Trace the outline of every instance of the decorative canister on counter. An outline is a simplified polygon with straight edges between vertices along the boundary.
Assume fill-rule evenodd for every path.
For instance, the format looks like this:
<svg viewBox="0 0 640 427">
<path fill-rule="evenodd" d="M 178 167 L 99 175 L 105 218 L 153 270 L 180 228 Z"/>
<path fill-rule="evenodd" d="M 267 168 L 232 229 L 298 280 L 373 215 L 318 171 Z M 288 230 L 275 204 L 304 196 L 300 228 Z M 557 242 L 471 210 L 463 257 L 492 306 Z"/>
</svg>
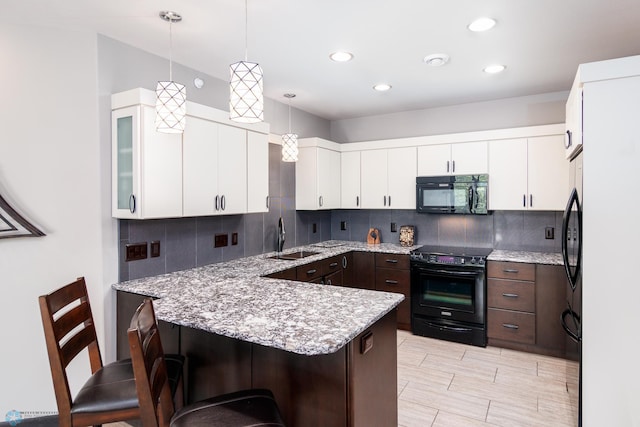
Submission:
<svg viewBox="0 0 640 427">
<path fill-rule="evenodd" d="M 404 225 L 400 227 L 399 239 L 401 246 L 414 246 L 415 227 L 411 225 Z"/>
</svg>

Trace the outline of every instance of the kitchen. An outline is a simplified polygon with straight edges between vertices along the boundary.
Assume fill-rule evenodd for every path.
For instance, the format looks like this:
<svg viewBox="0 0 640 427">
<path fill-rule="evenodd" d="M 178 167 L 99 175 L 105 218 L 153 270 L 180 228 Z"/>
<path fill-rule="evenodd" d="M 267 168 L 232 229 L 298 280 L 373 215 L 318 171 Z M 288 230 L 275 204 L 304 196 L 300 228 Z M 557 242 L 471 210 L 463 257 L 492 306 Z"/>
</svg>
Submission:
<svg viewBox="0 0 640 427">
<path fill-rule="evenodd" d="M 47 237 L 42 239 L 15 239 L 3 242 L 2 265 L 3 283 L 12 287 L 10 298 L 4 298 L 3 320 L 8 323 L 20 317 L 28 334 L 5 330 L 2 342 L 10 342 L 15 350 L 6 356 L 11 365 L 20 367 L 26 350 L 32 356 L 35 382 L 3 370 L 3 376 L 11 386 L 2 388 L 3 412 L 17 406 L 24 410 L 53 410 L 51 390 L 34 395 L 33 390 L 51 387 L 35 301 L 37 296 L 80 274 L 86 275 L 93 287 L 93 300 L 104 298 L 104 305 L 94 304 L 95 314 L 105 340 L 108 357 L 114 358 L 114 297 L 110 285 L 121 280 L 117 268 L 119 234 L 117 222 L 111 219 L 110 136 L 110 94 L 138 87 L 150 87 L 166 69 L 167 59 L 146 53 L 106 37 L 68 31 L 9 25 L 3 29 L 3 39 L 20 48 L 4 51 L 8 57 L 2 62 L 15 64 L 14 68 L 6 71 L 8 80 L 14 82 L 6 96 L 12 100 L 9 131 L 6 141 L 18 141 L 22 144 L 3 144 L 2 180 L 3 190 L 21 205 L 36 223 L 46 225 Z M 452 118 L 430 126 L 448 126 L 453 129 L 434 129 L 423 134 L 463 132 L 482 126 L 491 129 L 564 122 L 564 108 L 570 83 L 561 92 L 454 107 L 429 113 Z M 621 337 L 617 342 L 593 348 L 594 365 L 613 357 L 612 368 L 617 373 L 597 380 L 603 385 L 591 388 L 593 393 L 602 388 L 607 404 L 599 411 L 601 403 L 589 405 L 594 421 L 614 413 L 636 419 L 625 408 L 637 389 L 631 379 L 637 376 L 627 358 L 632 357 L 632 347 Z M 332 238 L 333 217 L 328 211 L 293 213 L 293 165 L 281 164 L 269 192 L 284 209 L 290 239 L 286 246 L 318 242 Z M 244 236 L 255 236 L 261 229 L 262 241 L 244 240 L 244 255 L 260 254 L 275 238 L 278 213 L 239 218 L 222 216 L 207 221 L 212 233 L 244 229 Z M 415 223 L 394 210 L 369 212 L 369 221 L 380 229 L 383 241 L 395 241 L 388 224 L 395 221 L 398 226 Z M 328 121 L 316 121 L 309 114 L 296 110 L 292 120 L 301 135 L 331 138 Z M 607 238 L 616 241 L 615 251 L 626 255 L 635 236 L 632 226 L 603 228 L 602 240 L 595 246 L 606 247 Z M 206 104 L 206 98 L 217 99 L 217 108 L 224 108 L 227 89 L 223 81 L 208 79 L 203 93 L 190 90 L 190 99 Z M 612 215 L 611 206 L 619 203 L 604 200 L 600 207 L 589 205 L 595 222 L 628 224 L 623 215 L 635 210 L 631 207 L 615 211 L 615 221 L 604 221 Z M 585 248 L 585 268 L 591 265 L 600 280 L 613 290 L 633 292 L 607 277 L 600 260 L 594 259 L 588 263 L 589 251 Z M 353 140 L 381 139 L 405 136 L 388 134 L 392 126 L 372 126 L 373 118 L 361 122 L 376 135 L 357 137 Z M 129 263 L 129 278 L 163 272 L 150 263 Z M 191 261 L 180 259 L 182 247 L 172 248 L 170 244 L 161 246 L 162 254 L 175 249 L 176 256 L 169 259 L 169 269 L 185 268 Z M 235 258 L 240 245 L 210 252 L 206 257 L 208 262 Z M 435 227 L 418 226 L 418 236 L 438 230 L 458 232 L 459 228 L 445 218 Z M 165 220 L 174 230 L 169 236 L 194 232 L 191 222 Z M 359 228 L 350 227 L 366 220 L 335 218 L 338 230 L 342 220 L 346 220 L 351 239 L 364 240 Z M 506 222 L 524 230 L 530 223 L 530 214 L 513 214 Z M 286 129 L 286 104 L 270 100 L 272 110 L 279 113 L 281 133 Z M 184 73 L 183 81 L 190 81 L 201 73 L 176 65 L 176 72 Z M 42 69 L 50 69 L 61 84 L 54 86 L 41 76 Z M 621 323 L 636 324 L 632 308 L 626 308 Z M 76 115 L 72 139 L 62 137 L 69 132 L 67 115 Z M 626 298 L 610 303 L 623 309 L 633 298 Z M 477 230 L 473 223 L 478 217 L 463 220 L 468 230 Z M 130 64 L 130 71 L 123 76 L 122 63 Z M 493 226 L 493 236 L 497 235 L 496 216 L 492 216 Z M 626 154 L 620 159 L 631 163 L 634 156 Z M 28 400 L 16 401 L 15 396 L 31 396 Z M 601 299 L 601 295 L 592 295 L 592 303 Z M 40 126 L 33 126 L 32 112 Z M 454 239 L 445 232 L 443 238 Z M 620 170 L 633 170 L 631 165 Z"/>
</svg>

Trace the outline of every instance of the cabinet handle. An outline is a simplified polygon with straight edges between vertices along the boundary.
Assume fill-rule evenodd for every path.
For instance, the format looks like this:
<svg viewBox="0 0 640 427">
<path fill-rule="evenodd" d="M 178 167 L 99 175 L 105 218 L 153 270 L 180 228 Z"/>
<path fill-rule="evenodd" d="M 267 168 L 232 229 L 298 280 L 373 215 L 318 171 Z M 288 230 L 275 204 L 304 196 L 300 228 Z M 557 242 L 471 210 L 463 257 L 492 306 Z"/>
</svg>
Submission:
<svg viewBox="0 0 640 427">
<path fill-rule="evenodd" d="M 322 207 L 323 205 L 323 196 L 319 196 L 319 206 Z"/>
<path fill-rule="evenodd" d="M 391 197 L 389 194 L 388 199 L 388 205 L 390 208 L 391 204 Z"/>
<path fill-rule="evenodd" d="M 308 275 L 312 275 L 316 273 L 317 271 L 317 269 L 310 269 L 312 270 L 307 270 L 306 274 Z"/>
<path fill-rule="evenodd" d="M 136 209 L 136 199 L 134 194 L 131 194 L 129 200 L 129 209 L 132 214 L 135 213 Z"/>
<path fill-rule="evenodd" d="M 384 204 L 384 206 L 387 206 L 387 196 L 385 196 L 387 195 L 383 196 Z"/>
<path fill-rule="evenodd" d="M 216 195 L 215 200 L 215 211 L 219 211 L 220 209 L 219 195 Z"/>
<path fill-rule="evenodd" d="M 519 295 L 518 294 L 508 293 L 503 293 L 502 296 L 510 298 L 517 298 Z"/>
<path fill-rule="evenodd" d="M 503 269 L 503 272 L 506 273 L 516 274 L 519 273 L 519 270 L 515 269 Z"/>
<path fill-rule="evenodd" d="M 390 263 L 397 264 L 398 262 L 398 260 L 396 259 L 386 259 L 385 262 Z"/>
<path fill-rule="evenodd" d="M 334 268 L 338 266 L 338 262 L 333 262 L 329 264 L 329 266 L 330 268 Z"/>
<path fill-rule="evenodd" d="M 570 148 L 573 144 L 572 138 L 572 134 L 571 130 L 567 130 L 566 132 L 565 143 L 565 148 Z"/>
<path fill-rule="evenodd" d="M 360 204 L 359 197 L 359 196 L 356 196 L 356 206 L 360 207 L 359 206 Z"/>
<path fill-rule="evenodd" d="M 345 256 L 343 256 L 342 261 L 342 265 L 343 269 L 346 269 L 347 268 L 348 260 L 347 262 L 347 257 Z"/>
<path fill-rule="evenodd" d="M 392 285 L 397 285 L 398 283 L 398 281 L 394 280 L 387 279 L 386 281 L 385 279 L 385 283 Z"/>
<path fill-rule="evenodd" d="M 227 196 L 223 195 L 221 197 L 220 207 L 221 205 L 221 209 L 223 212 L 226 208 L 226 197 Z"/>
<path fill-rule="evenodd" d="M 269 196 L 266 196 L 266 208 L 269 209 L 270 207 L 270 200 Z"/>
<path fill-rule="evenodd" d="M 502 324 L 502 325 L 504 328 L 516 330 L 520 328 L 519 327 L 518 325 L 510 324 Z"/>
<path fill-rule="evenodd" d="M 447 161 L 446 166 L 446 172 L 449 173 L 450 171 L 450 161 Z"/>
<path fill-rule="evenodd" d="M 526 194 L 523 194 L 523 207 L 526 207 Z"/>
<path fill-rule="evenodd" d="M 331 279 L 328 279 L 326 283 L 328 285 L 332 285 L 332 283 Z"/>
<path fill-rule="evenodd" d="M 455 173 L 455 160 L 453 160 L 452 163 L 452 173 Z"/>
<path fill-rule="evenodd" d="M 533 207 L 533 197 L 531 193 L 530 196 L 530 207 Z"/>
</svg>

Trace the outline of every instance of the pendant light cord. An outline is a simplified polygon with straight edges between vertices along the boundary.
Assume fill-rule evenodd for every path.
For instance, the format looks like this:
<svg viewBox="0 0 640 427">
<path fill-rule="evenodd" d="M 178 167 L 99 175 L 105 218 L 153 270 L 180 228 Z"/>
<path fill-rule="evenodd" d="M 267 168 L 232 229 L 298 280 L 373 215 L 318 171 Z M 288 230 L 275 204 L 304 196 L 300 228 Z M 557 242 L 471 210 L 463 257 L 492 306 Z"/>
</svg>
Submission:
<svg viewBox="0 0 640 427">
<path fill-rule="evenodd" d="M 248 58 L 248 0 L 245 0 L 245 62 L 247 62 Z"/>
<path fill-rule="evenodd" d="M 289 130 L 289 134 L 291 134 L 291 109 L 290 100 L 289 98 L 288 113 L 288 118 Z"/>
<path fill-rule="evenodd" d="M 169 20 L 170 28 L 170 44 L 169 63 L 170 61 L 169 68 L 170 72 L 169 81 L 173 81 L 172 76 L 172 25 L 173 19 L 171 16 Z"/>
</svg>

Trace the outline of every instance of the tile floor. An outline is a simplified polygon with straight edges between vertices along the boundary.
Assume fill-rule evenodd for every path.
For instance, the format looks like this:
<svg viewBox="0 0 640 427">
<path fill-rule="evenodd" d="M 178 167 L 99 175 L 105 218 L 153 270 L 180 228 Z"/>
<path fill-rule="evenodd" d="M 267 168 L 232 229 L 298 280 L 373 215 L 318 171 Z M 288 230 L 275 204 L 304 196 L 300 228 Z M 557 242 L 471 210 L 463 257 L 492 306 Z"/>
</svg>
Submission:
<svg viewBox="0 0 640 427">
<path fill-rule="evenodd" d="M 491 347 L 483 348 L 416 336 L 408 332 L 398 330 L 398 427 L 433 427 L 544 426 L 577 427 L 577 389 L 578 367 L 576 363 L 562 359 Z M 128 427 L 127 423 L 114 423 L 109 427 Z"/>
<path fill-rule="evenodd" d="M 406 331 L 398 331 L 398 425 L 403 427 L 448 426 L 577 426 L 577 395 L 578 364 L 572 361 L 493 347 L 482 348 L 416 336 Z"/>
</svg>

